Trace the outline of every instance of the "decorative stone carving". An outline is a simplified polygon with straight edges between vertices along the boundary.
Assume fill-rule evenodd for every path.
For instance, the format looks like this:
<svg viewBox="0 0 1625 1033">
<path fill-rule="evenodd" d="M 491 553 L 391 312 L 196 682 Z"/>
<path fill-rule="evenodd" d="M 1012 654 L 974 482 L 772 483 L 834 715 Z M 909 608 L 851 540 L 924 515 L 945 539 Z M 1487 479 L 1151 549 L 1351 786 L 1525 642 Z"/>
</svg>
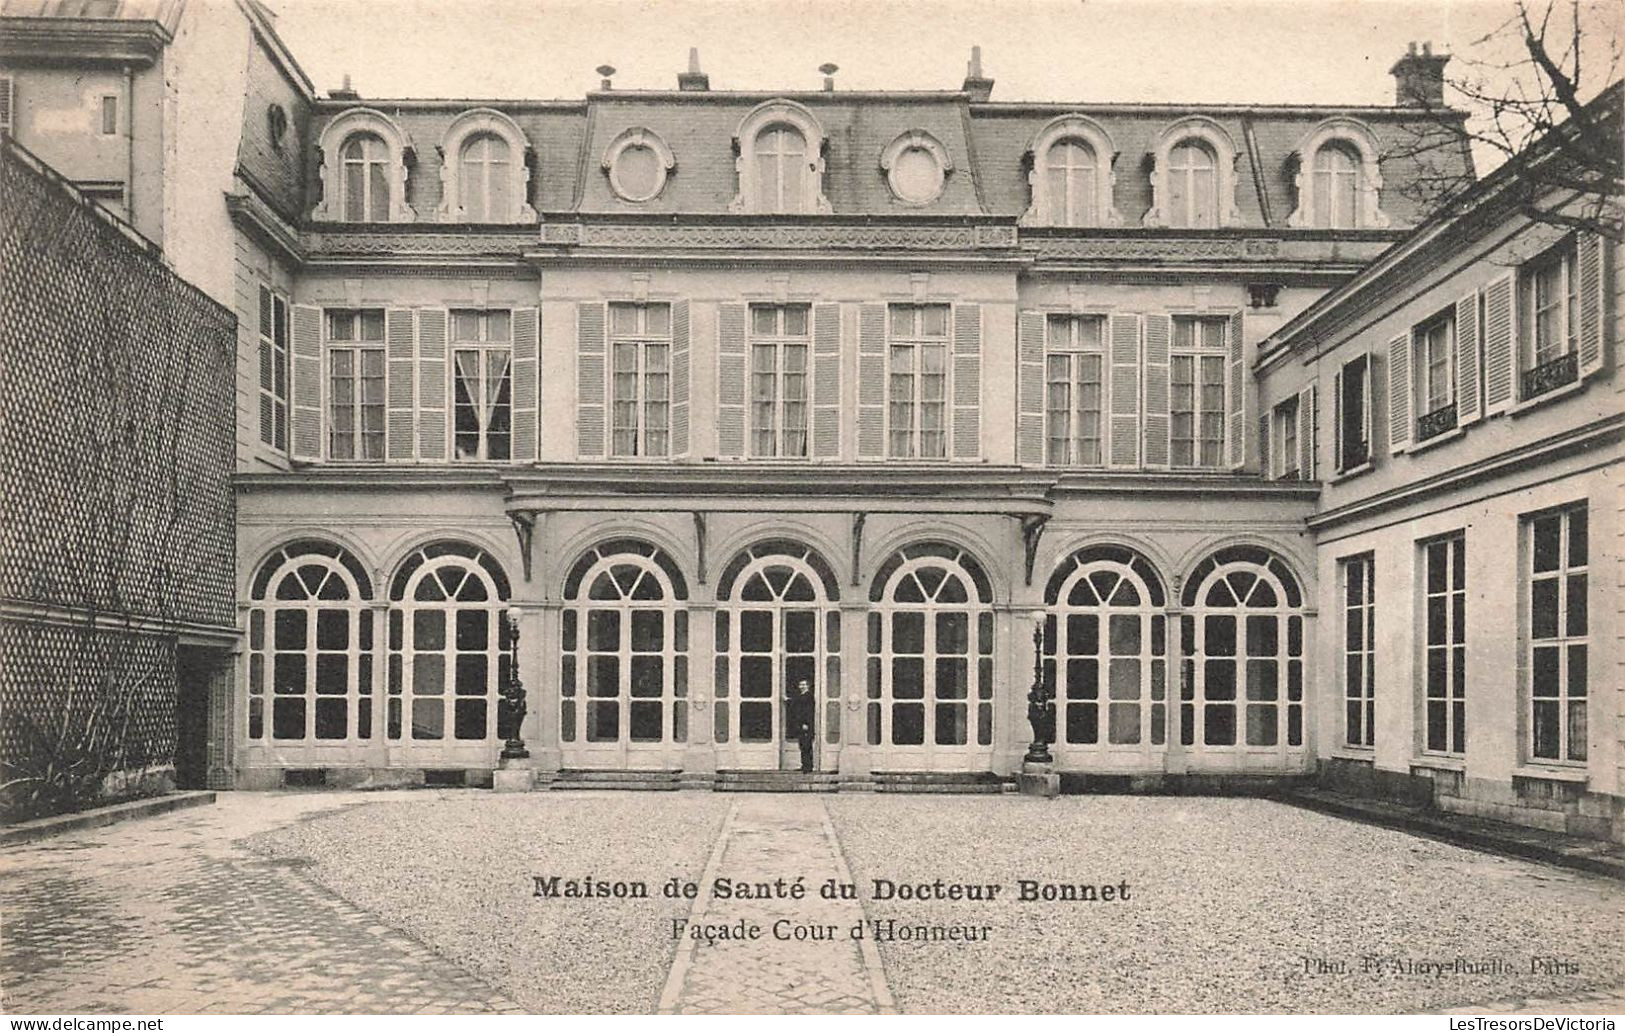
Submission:
<svg viewBox="0 0 1625 1033">
<path fill-rule="evenodd" d="M 659 135 L 648 129 L 637 127 L 624 130 L 611 141 L 602 158 L 601 165 L 615 194 L 623 200 L 633 203 L 641 203 L 654 199 L 662 192 L 670 172 L 674 170 L 676 164 L 674 154 Z M 638 183 L 628 164 L 636 159 L 639 151 L 646 151 L 653 158 L 653 187 Z"/>
<path fill-rule="evenodd" d="M 954 167 L 948 151 L 936 137 L 922 129 L 912 129 L 899 135 L 881 152 L 880 167 L 898 204 L 913 207 L 928 205 L 939 198 Z M 924 155 L 923 161 L 910 155 Z"/>
</svg>

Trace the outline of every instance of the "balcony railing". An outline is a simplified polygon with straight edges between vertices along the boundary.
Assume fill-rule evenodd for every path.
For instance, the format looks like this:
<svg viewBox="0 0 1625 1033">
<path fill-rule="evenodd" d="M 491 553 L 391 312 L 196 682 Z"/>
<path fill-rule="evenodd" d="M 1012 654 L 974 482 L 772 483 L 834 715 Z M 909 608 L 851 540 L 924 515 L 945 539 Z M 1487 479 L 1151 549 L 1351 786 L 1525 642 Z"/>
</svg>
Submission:
<svg viewBox="0 0 1625 1033">
<path fill-rule="evenodd" d="M 1577 353 L 1571 352 L 1541 364 L 1525 372 L 1522 379 L 1522 398 L 1526 400 L 1534 398 L 1568 384 L 1575 382 L 1578 378 L 1578 358 Z"/>
<path fill-rule="evenodd" d="M 1452 403 L 1421 416 L 1418 422 L 1417 438 L 1419 442 L 1425 441 L 1456 428 L 1457 424 L 1457 406 Z"/>
<path fill-rule="evenodd" d="M 1369 462 L 1371 454 L 1369 441 L 1363 440 L 1345 441 L 1342 446 L 1341 460 L 1339 468 L 1341 474 L 1360 467 Z"/>
</svg>

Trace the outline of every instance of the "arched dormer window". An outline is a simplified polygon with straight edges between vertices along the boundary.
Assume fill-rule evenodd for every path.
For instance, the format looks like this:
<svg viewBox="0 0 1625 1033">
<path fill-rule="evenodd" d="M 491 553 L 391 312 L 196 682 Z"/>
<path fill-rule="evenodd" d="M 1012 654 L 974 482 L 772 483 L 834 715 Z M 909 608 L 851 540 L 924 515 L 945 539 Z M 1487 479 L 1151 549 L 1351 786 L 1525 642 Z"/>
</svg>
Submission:
<svg viewBox="0 0 1625 1033">
<path fill-rule="evenodd" d="M 922 206 L 932 202 L 942 195 L 947 176 L 953 169 L 953 163 L 946 149 L 936 137 L 923 129 L 913 129 L 899 135 L 882 151 L 880 167 L 896 200 L 905 206 Z"/>
<path fill-rule="evenodd" d="M 412 147 L 408 139 L 393 121 L 380 112 L 367 108 L 354 108 L 337 115 L 322 132 L 318 145 L 322 160 L 323 198 L 311 214 L 315 220 L 354 222 L 415 222 L 415 211 L 406 203 L 407 153 Z"/>
<path fill-rule="evenodd" d="M 1030 147 L 1030 206 L 1020 221 L 1024 225 L 1087 226 L 1119 226 L 1123 220 L 1113 204 L 1115 146 L 1106 131 L 1093 120 L 1080 115 L 1066 115 L 1051 121 L 1036 135 Z"/>
<path fill-rule="evenodd" d="M 537 220 L 536 212 L 528 202 L 530 172 L 525 160 L 530 143 L 513 119 L 491 108 L 469 110 L 456 118 L 447 129 L 440 146 L 442 162 L 442 202 L 439 212 L 442 221 L 476 223 L 517 223 Z"/>
<path fill-rule="evenodd" d="M 1240 225 L 1241 217 L 1235 202 L 1237 185 L 1235 144 L 1227 131 L 1212 119 L 1193 115 L 1166 128 L 1154 152 L 1152 177 L 1153 203 L 1142 223 L 1149 227 L 1204 229 Z"/>
<path fill-rule="evenodd" d="M 1378 207 L 1382 182 L 1374 134 L 1362 123 L 1349 118 L 1334 118 L 1321 123 L 1301 140 L 1294 154 L 1297 164 L 1296 183 L 1298 206 L 1288 219 L 1288 226 L 1303 228 L 1347 229 L 1376 229 L 1389 227 L 1389 217 Z"/>
<path fill-rule="evenodd" d="M 738 192 L 729 211 L 762 214 L 829 214 L 833 210 L 823 192 L 825 134 L 810 110 L 792 101 L 776 100 L 759 105 L 742 120 L 736 137 Z"/>
<path fill-rule="evenodd" d="M 668 176 L 676 168 L 675 156 L 659 135 L 641 126 L 625 130 L 616 136 L 605 150 L 601 164 L 615 194 L 625 202 L 642 203 L 655 199 L 663 190 Z"/>
</svg>

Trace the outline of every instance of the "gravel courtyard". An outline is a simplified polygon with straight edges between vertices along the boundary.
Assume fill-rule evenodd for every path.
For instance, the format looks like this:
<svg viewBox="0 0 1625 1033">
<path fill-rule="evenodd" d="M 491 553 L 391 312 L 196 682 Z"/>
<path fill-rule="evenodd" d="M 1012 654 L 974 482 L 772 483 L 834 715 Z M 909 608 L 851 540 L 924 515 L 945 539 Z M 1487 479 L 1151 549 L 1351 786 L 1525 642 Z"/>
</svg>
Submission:
<svg viewBox="0 0 1625 1033">
<path fill-rule="evenodd" d="M 892 990 L 903 1012 L 1408 1012 L 1531 998 L 1560 998 L 1625 984 L 1625 887 L 1611 880 L 1485 854 L 1260 800 L 1145 797 L 952 798 L 839 796 L 828 800 L 830 813 L 850 867 L 867 895 L 870 879 L 1002 883 L 1009 887 L 993 905 L 946 902 L 865 902 L 868 918 L 891 917 L 911 923 L 983 922 L 993 926 L 988 943 L 880 942 L 878 946 Z M 1057 883 L 1129 883 L 1128 901 L 1019 903 L 1013 897 L 1018 878 Z M 1458 958 L 1488 967 L 1486 974 L 1395 974 L 1394 959 L 1453 962 Z M 1578 974 L 1530 974 L 1536 956 L 1578 964 Z M 1362 971 L 1365 955 L 1387 960 L 1387 972 Z"/>
</svg>

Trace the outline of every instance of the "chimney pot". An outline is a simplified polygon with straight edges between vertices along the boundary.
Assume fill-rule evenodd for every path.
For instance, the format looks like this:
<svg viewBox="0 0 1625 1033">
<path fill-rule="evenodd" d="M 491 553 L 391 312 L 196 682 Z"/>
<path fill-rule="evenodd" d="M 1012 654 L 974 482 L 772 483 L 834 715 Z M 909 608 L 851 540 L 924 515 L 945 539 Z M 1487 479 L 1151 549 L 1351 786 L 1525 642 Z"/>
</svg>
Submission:
<svg viewBox="0 0 1625 1033">
<path fill-rule="evenodd" d="M 338 89 L 329 91 L 330 98 L 351 101 L 359 100 L 359 93 L 353 88 L 350 73 L 344 73 L 342 80 L 342 86 Z"/>
<path fill-rule="evenodd" d="M 1419 53 L 1417 42 L 1409 43 L 1407 51 L 1391 68 L 1389 73 L 1395 77 L 1395 102 L 1397 106 L 1439 108 L 1444 106 L 1444 69 L 1451 57 L 1447 54 L 1433 54 L 1430 41 L 1423 42 Z"/>
<path fill-rule="evenodd" d="M 981 55 L 980 45 L 972 45 L 970 60 L 967 65 L 967 74 L 961 88 L 973 102 L 984 102 L 989 101 L 995 80 L 984 76 Z"/>
<path fill-rule="evenodd" d="M 696 91 L 701 92 L 709 90 L 709 78 L 701 69 L 697 47 L 689 47 L 688 70 L 678 75 L 678 85 L 680 91 Z"/>
<path fill-rule="evenodd" d="M 612 66 L 606 64 L 598 66 L 595 70 L 601 77 L 601 89 L 607 91 L 612 90 L 612 76 L 616 73 L 616 69 Z"/>
<path fill-rule="evenodd" d="M 834 81 L 833 76 L 839 69 L 837 65 L 833 63 L 826 63 L 819 66 L 819 71 L 824 75 L 822 87 L 825 92 L 832 92 L 834 89 Z"/>
</svg>

